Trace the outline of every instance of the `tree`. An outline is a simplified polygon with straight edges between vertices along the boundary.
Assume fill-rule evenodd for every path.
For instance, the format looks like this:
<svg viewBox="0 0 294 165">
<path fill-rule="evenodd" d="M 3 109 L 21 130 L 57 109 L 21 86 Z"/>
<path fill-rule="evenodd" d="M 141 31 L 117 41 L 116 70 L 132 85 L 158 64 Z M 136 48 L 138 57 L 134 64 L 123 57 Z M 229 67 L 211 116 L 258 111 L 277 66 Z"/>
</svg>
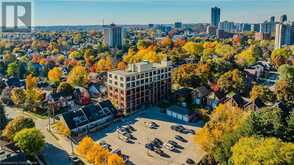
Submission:
<svg viewBox="0 0 294 165">
<path fill-rule="evenodd" d="M 251 124 L 247 122 L 250 113 L 242 110 L 238 108 L 233 108 L 226 105 L 220 104 L 213 112 L 210 117 L 210 121 L 206 123 L 204 127 L 199 130 L 196 134 L 195 138 L 195 142 L 200 145 L 202 149 L 206 151 L 210 157 L 214 157 L 217 161 L 222 162 L 227 161 L 230 156 L 231 152 L 230 153 L 230 148 L 240 137 L 250 135 L 252 134 Z"/>
<path fill-rule="evenodd" d="M 28 90 L 35 88 L 37 85 L 37 79 L 39 78 L 32 76 L 32 74 L 31 74 L 27 76 L 25 80 L 26 88 Z"/>
<path fill-rule="evenodd" d="M 55 67 L 49 71 L 48 74 L 48 78 L 50 82 L 59 82 L 61 77 L 62 77 L 62 73 L 63 74 L 60 68 L 59 67 Z"/>
<path fill-rule="evenodd" d="M 163 47 L 170 47 L 172 43 L 172 41 L 170 37 L 166 37 L 164 38 L 160 41 L 160 45 Z"/>
<path fill-rule="evenodd" d="M 11 98 L 13 102 L 16 106 L 20 106 L 24 104 L 25 102 L 25 90 L 20 88 L 13 88 L 11 92 Z"/>
<path fill-rule="evenodd" d="M 236 92 L 240 92 L 244 91 L 246 84 L 246 82 L 244 74 L 240 71 L 236 69 L 227 72 L 220 76 L 220 77 L 217 81 L 218 86 L 222 89 L 225 93 L 233 91 Z"/>
<path fill-rule="evenodd" d="M 99 60 L 95 65 L 95 71 L 98 72 L 104 72 L 111 71 L 112 69 L 112 61 L 110 57 L 111 56 L 106 56 L 108 57 L 104 57 Z"/>
<path fill-rule="evenodd" d="M 108 163 L 106 164 L 111 165 L 124 165 L 124 162 L 122 158 L 116 154 L 111 154 L 108 158 Z"/>
<path fill-rule="evenodd" d="M 255 164 L 273 164 L 277 165 L 288 164 L 293 164 L 294 162 L 294 144 L 292 143 L 285 143 L 280 140 L 276 138 L 268 138 L 246 137 L 242 137 L 232 148 L 232 160 L 234 164 L 242 165 Z"/>
<path fill-rule="evenodd" d="M 183 47 L 183 49 L 191 55 L 192 55 L 198 58 L 199 57 L 200 57 L 203 52 L 203 48 L 204 49 L 202 44 L 198 43 L 191 42 L 187 42 Z"/>
<path fill-rule="evenodd" d="M 63 122 L 59 121 L 55 123 L 54 124 L 53 126 L 56 131 L 60 134 L 65 136 L 69 136 L 71 132 L 70 133 L 70 129 L 66 126 L 65 125 Z"/>
<path fill-rule="evenodd" d="M 273 101 L 273 96 L 274 98 L 273 92 L 268 88 L 264 86 L 260 85 L 254 85 L 250 93 L 250 98 L 253 102 L 254 101 L 258 98 L 260 99 L 264 102 L 269 102 Z"/>
<path fill-rule="evenodd" d="M 70 84 L 66 82 L 62 82 L 62 84 L 61 82 L 57 88 L 57 92 L 60 93 L 61 93 L 61 95 L 65 97 L 65 96 L 69 96 L 73 95 L 74 89 Z"/>
<path fill-rule="evenodd" d="M 18 70 L 19 72 L 19 66 L 17 62 L 13 62 L 13 63 L 8 64 L 6 72 L 7 72 L 7 76 L 12 76 L 17 77 L 18 73 L 19 74 Z"/>
<path fill-rule="evenodd" d="M 123 70 L 127 69 L 127 64 L 125 62 L 121 61 L 117 64 L 117 69 L 119 70 Z"/>
<path fill-rule="evenodd" d="M 288 141 L 292 141 L 293 143 L 294 139 L 294 111 L 293 109 L 291 113 L 290 111 L 290 114 L 287 120 L 286 136 L 286 137 Z"/>
<path fill-rule="evenodd" d="M 45 138 L 41 133 L 40 131 L 35 128 L 25 128 L 20 131 L 14 136 L 13 140 L 17 147 L 19 147 L 21 150 L 30 155 L 35 155 L 41 151 L 45 144 Z"/>
<path fill-rule="evenodd" d="M 275 85 L 275 90 L 274 94 L 275 93 L 278 100 L 283 101 L 289 102 L 293 102 L 294 96 L 294 86 L 293 82 L 291 82 L 284 80 L 278 80 Z"/>
<path fill-rule="evenodd" d="M 73 51 L 69 54 L 69 58 L 74 59 L 80 59 L 82 57 L 82 53 L 78 51 Z"/>
<path fill-rule="evenodd" d="M 276 49 L 272 52 L 271 57 L 272 64 L 277 68 L 282 65 L 285 64 L 286 64 L 288 58 L 291 56 L 292 52 L 288 49 L 284 48 L 279 48 L 281 49 Z"/>
<path fill-rule="evenodd" d="M 37 88 L 31 88 L 33 89 L 29 89 L 25 90 L 25 96 L 26 94 L 25 101 L 25 110 L 34 111 L 36 112 L 37 108 L 39 108 L 41 104 L 45 97 L 44 93 L 41 89 Z"/>
<path fill-rule="evenodd" d="M 285 64 L 281 65 L 278 69 L 279 76 L 279 80 L 285 80 L 289 81 L 294 82 L 294 67 L 287 64 Z"/>
<path fill-rule="evenodd" d="M 243 51 L 239 54 L 236 56 L 236 60 L 238 64 L 245 66 L 247 66 L 255 64 L 257 58 L 255 57 L 254 53 L 254 49 L 252 48 L 248 48 L 248 49 Z"/>
<path fill-rule="evenodd" d="M 70 72 L 67 78 L 67 82 L 73 86 L 83 86 L 87 84 L 88 82 L 88 72 L 86 68 L 82 66 L 75 66 Z"/>
<path fill-rule="evenodd" d="M 77 154 L 82 155 L 86 155 L 87 153 L 94 144 L 94 143 L 93 139 L 88 136 L 87 136 L 83 138 L 80 142 L 76 148 L 76 150 Z"/>
<path fill-rule="evenodd" d="M 31 118 L 27 118 L 20 116 L 15 118 L 8 123 L 3 131 L 2 136 L 3 136 L 9 140 L 12 140 L 15 134 L 21 130 L 25 128 L 33 128 L 35 126 L 34 122 Z"/>
<path fill-rule="evenodd" d="M 236 54 L 237 50 L 233 47 L 227 44 L 223 45 L 224 44 L 217 44 L 215 50 L 216 54 L 217 54 L 225 59 L 228 59 L 226 60 L 230 59 Z"/>
<path fill-rule="evenodd" d="M 249 122 L 251 122 L 253 126 L 254 133 L 258 135 L 269 136 L 273 136 L 283 138 L 284 126 L 282 121 L 282 117 L 281 110 L 278 108 L 274 108 L 270 107 L 268 108 L 262 108 L 261 110 L 257 111 L 251 113 Z"/>
</svg>

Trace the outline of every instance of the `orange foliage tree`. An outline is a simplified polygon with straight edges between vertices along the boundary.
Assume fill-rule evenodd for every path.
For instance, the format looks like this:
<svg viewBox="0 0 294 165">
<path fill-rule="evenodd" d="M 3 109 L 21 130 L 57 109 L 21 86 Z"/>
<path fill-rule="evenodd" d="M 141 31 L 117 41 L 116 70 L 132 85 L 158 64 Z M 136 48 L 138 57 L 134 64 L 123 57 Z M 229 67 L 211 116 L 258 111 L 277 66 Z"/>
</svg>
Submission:
<svg viewBox="0 0 294 165">
<path fill-rule="evenodd" d="M 59 82 L 62 75 L 62 72 L 60 68 L 59 67 L 55 67 L 49 71 L 48 74 L 48 78 L 50 82 Z"/>
</svg>

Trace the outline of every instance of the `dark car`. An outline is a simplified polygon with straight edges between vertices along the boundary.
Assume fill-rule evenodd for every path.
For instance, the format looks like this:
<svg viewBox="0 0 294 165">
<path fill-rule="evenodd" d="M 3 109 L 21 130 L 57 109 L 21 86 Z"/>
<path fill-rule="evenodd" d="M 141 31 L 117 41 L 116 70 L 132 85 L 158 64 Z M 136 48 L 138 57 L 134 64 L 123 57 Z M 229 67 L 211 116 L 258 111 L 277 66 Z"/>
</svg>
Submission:
<svg viewBox="0 0 294 165">
<path fill-rule="evenodd" d="M 83 162 L 77 157 L 73 155 L 70 155 L 69 158 L 73 165 L 83 165 Z"/>
<path fill-rule="evenodd" d="M 153 142 L 154 140 L 157 144 L 162 145 L 163 145 L 163 143 L 160 139 L 156 138 L 154 138 Z"/>
<path fill-rule="evenodd" d="M 154 152 L 160 155 L 163 155 L 164 153 L 161 149 L 157 148 L 154 148 Z"/>
<path fill-rule="evenodd" d="M 180 135 L 176 135 L 175 138 L 176 139 L 182 142 L 186 142 L 185 143 L 188 141 L 181 136 Z"/>
<path fill-rule="evenodd" d="M 186 161 L 187 164 L 195 164 L 195 163 L 192 159 L 188 158 Z"/>
<path fill-rule="evenodd" d="M 145 148 L 146 148 L 153 151 L 154 150 L 154 146 L 152 144 L 148 143 L 149 144 L 145 144 Z"/>
<path fill-rule="evenodd" d="M 169 140 L 168 143 L 174 146 L 177 146 L 178 145 L 175 141 L 171 140 Z"/>
</svg>

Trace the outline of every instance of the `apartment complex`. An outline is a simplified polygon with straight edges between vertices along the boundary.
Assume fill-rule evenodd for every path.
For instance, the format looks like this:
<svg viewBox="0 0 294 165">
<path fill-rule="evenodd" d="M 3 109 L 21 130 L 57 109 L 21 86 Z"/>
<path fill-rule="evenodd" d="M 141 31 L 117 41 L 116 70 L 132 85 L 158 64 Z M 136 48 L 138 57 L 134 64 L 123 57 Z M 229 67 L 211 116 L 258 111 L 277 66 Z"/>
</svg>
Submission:
<svg viewBox="0 0 294 165">
<path fill-rule="evenodd" d="M 117 26 L 113 24 L 112 23 L 109 27 L 105 27 L 104 30 L 104 44 L 112 48 L 122 48 L 124 44 L 124 36 L 125 32 L 123 27 Z"/>
<path fill-rule="evenodd" d="M 170 95 L 172 82 L 171 81 L 171 64 L 167 61 L 162 61 L 160 64 L 156 63 L 142 62 L 134 64 L 129 64 L 127 69 L 124 71 L 119 70 L 108 72 L 107 84 L 108 88 L 108 98 L 121 110 L 126 114 L 133 112 L 139 109 L 143 105 L 151 104 L 155 104 L 159 103 L 162 99 L 166 99 Z"/>
</svg>

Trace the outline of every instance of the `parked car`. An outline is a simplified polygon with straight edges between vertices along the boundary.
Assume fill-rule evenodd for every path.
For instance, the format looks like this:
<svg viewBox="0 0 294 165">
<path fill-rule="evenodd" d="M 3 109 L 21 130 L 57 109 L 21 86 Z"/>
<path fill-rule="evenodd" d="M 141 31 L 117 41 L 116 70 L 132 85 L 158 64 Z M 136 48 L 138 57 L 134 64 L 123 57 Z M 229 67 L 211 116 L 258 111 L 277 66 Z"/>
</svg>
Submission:
<svg viewBox="0 0 294 165">
<path fill-rule="evenodd" d="M 174 146 L 168 143 L 165 143 L 163 146 L 167 149 L 171 151 L 175 150 Z"/>
<path fill-rule="evenodd" d="M 187 164 L 195 164 L 195 163 L 192 159 L 188 158 L 186 161 Z"/>
<path fill-rule="evenodd" d="M 122 134 L 120 134 L 131 139 L 133 138 L 132 134 L 126 132 Z"/>
<path fill-rule="evenodd" d="M 119 139 L 123 141 L 128 143 L 130 141 L 129 138 L 120 134 L 118 137 Z"/>
<path fill-rule="evenodd" d="M 161 146 L 162 144 L 163 146 L 163 143 L 160 139 L 156 138 L 155 139 L 154 137 L 153 142 Z"/>
<path fill-rule="evenodd" d="M 126 130 L 121 128 L 119 128 L 118 130 L 117 128 L 117 133 L 122 134 L 126 133 Z"/>
<path fill-rule="evenodd" d="M 120 149 L 117 149 L 115 150 L 111 153 L 119 155 L 120 157 L 122 154 L 122 153 Z"/>
<path fill-rule="evenodd" d="M 184 143 L 189 142 L 181 136 L 180 135 L 176 135 L 175 138 L 176 139 L 182 142 L 186 142 Z"/>
<path fill-rule="evenodd" d="M 186 129 L 181 125 L 173 125 L 172 124 L 171 129 L 176 131 L 179 132 L 183 133 L 184 132 L 182 131 Z"/>
<path fill-rule="evenodd" d="M 145 148 L 146 148 L 153 151 L 154 150 L 154 146 L 152 144 L 148 143 L 146 145 L 145 143 Z"/>
<path fill-rule="evenodd" d="M 174 146 L 177 146 L 178 145 L 175 141 L 171 140 L 169 140 L 168 143 Z"/>
<path fill-rule="evenodd" d="M 73 165 L 83 165 L 83 162 L 77 157 L 73 155 L 70 155 L 69 158 Z"/>
<path fill-rule="evenodd" d="M 161 149 L 157 148 L 154 148 L 154 152 L 160 155 L 163 155 L 164 153 Z"/>
</svg>

